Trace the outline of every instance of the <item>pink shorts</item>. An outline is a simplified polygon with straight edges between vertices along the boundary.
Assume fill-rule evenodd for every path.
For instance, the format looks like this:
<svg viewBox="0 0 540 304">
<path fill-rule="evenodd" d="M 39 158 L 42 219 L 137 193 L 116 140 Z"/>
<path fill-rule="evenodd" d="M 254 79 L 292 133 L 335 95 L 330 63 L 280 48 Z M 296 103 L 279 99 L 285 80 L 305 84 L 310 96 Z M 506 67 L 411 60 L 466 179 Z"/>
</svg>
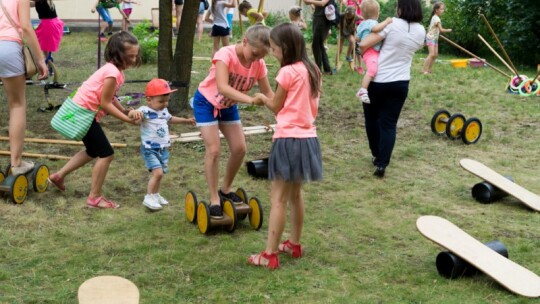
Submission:
<svg viewBox="0 0 540 304">
<path fill-rule="evenodd" d="M 362 57 L 366 65 L 367 71 L 367 75 L 373 77 L 377 74 L 378 66 L 379 51 L 374 50 L 373 48 L 369 48 L 363 55 Z"/>
<path fill-rule="evenodd" d="M 132 12 L 132 8 L 125 8 L 127 9 L 123 9 L 123 11 L 126 15 L 127 16 L 129 17 L 130 16 Z"/>
</svg>

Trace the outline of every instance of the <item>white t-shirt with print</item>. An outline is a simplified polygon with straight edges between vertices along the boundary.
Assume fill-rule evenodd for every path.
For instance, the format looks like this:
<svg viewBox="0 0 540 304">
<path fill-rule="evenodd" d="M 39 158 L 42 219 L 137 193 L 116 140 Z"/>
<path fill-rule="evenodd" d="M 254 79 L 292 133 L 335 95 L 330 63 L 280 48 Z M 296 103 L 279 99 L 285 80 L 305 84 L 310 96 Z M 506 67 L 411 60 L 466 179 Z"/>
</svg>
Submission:
<svg viewBox="0 0 540 304">
<path fill-rule="evenodd" d="M 154 110 L 146 106 L 140 106 L 137 110 L 143 112 L 143 119 L 140 125 L 142 145 L 146 148 L 153 149 L 165 148 L 170 146 L 170 137 L 169 133 L 168 122 L 173 116 L 168 112 L 167 108 L 161 111 Z"/>
</svg>

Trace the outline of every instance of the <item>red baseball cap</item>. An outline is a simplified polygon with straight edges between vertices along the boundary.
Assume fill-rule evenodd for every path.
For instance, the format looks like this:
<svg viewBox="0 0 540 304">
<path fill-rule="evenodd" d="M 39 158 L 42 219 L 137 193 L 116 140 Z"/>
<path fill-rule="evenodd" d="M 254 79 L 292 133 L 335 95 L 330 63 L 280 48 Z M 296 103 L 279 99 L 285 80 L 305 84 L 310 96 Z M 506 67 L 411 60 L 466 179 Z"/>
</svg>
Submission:
<svg viewBox="0 0 540 304">
<path fill-rule="evenodd" d="M 171 90 L 171 89 L 167 81 L 162 79 L 156 78 L 154 78 L 147 84 L 145 92 L 145 95 L 149 97 L 164 95 L 177 91 L 177 89 Z"/>
</svg>

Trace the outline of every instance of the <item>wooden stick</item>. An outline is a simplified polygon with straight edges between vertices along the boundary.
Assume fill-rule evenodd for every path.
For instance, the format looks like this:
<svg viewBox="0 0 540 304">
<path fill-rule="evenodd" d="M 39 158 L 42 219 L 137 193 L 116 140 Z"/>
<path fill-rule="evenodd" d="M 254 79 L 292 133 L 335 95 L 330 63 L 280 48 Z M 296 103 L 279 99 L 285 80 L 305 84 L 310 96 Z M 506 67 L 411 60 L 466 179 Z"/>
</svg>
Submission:
<svg viewBox="0 0 540 304">
<path fill-rule="evenodd" d="M 501 74 L 502 75 L 508 78 L 511 78 L 511 76 L 505 73 L 478 56 L 469 51 L 442 35 L 440 35 L 441 38 L 449 43 L 455 47 L 468 54 L 469 55 L 474 57 L 490 67 Z"/>
<path fill-rule="evenodd" d="M 519 73 L 518 72 L 507 53 L 504 48 L 498 37 L 493 30 L 490 24 L 484 14 L 480 14 L 483 19 L 485 22 L 492 35 L 493 35 L 503 52 L 506 58 L 510 64 L 514 71 L 516 76 L 519 77 Z"/>
<path fill-rule="evenodd" d="M 478 35 L 478 36 L 481 40 L 496 56 L 510 71 L 511 72 L 513 72 L 513 70 L 503 58 L 498 54 L 484 38 L 479 34 Z"/>
<path fill-rule="evenodd" d="M 81 141 L 60 140 L 52 139 L 29 138 L 28 138 L 23 139 L 25 142 L 40 143 L 56 144 L 71 145 L 83 145 L 85 144 Z M 123 148 L 127 147 L 127 144 L 117 143 L 111 143 L 111 146 L 114 147 L 119 148 Z M 0 136 L 0 141 L 9 141 L 9 137 Z"/>
<path fill-rule="evenodd" d="M 243 28 L 242 15 L 239 9 L 239 23 L 241 35 L 243 36 Z M 241 0 L 237 0 L 237 5 L 239 8 L 240 1 Z"/>
<path fill-rule="evenodd" d="M 23 151 L 22 156 L 26 157 L 35 158 L 46 158 L 54 160 L 67 160 L 71 159 L 71 157 L 59 155 L 42 154 L 32 153 L 28 153 L 24 152 Z M 10 156 L 11 155 L 10 151 L 0 150 L 0 155 Z"/>
<path fill-rule="evenodd" d="M 262 15 L 264 8 L 264 0 L 260 0 L 258 8 L 258 13 L 261 13 Z"/>
</svg>

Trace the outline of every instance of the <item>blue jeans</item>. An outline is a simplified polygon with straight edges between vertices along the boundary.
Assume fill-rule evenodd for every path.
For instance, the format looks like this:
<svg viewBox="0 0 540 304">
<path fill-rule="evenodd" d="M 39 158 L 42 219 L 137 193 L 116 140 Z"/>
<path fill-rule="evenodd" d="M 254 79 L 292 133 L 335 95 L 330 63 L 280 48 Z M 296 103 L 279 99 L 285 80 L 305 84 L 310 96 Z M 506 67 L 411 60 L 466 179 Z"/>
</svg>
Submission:
<svg viewBox="0 0 540 304">
<path fill-rule="evenodd" d="M 167 148 L 162 148 L 154 149 L 146 148 L 143 146 L 141 146 L 141 154 L 145 163 L 146 168 L 150 171 L 160 168 L 162 169 L 164 174 L 168 173 L 168 168 L 169 152 Z"/>
<path fill-rule="evenodd" d="M 362 103 L 364 112 L 366 133 L 368 138 L 369 146 L 373 157 L 375 157 L 375 165 L 378 167 L 386 168 L 390 162 L 391 155 L 396 141 L 396 129 L 398 120 L 403 106 L 408 94 L 409 81 L 398 81 L 387 83 L 379 83 L 371 82 L 368 88 L 368 94 L 371 104 Z"/>
</svg>

